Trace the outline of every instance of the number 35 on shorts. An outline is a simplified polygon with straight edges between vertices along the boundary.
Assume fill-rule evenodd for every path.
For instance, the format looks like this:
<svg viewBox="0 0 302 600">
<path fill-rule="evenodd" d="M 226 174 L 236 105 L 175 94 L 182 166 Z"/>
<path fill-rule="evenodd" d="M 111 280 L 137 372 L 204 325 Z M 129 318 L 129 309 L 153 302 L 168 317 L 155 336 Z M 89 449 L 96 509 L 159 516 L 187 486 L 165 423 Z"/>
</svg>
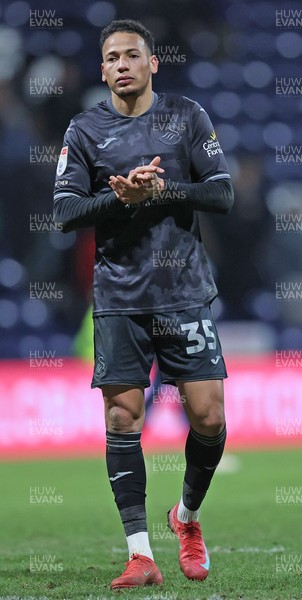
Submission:
<svg viewBox="0 0 302 600">
<path fill-rule="evenodd" d="M 187 331 L 187 340 L 190 342 L 197 342 L 193 345 L 186 346 L 186 350 L 187 354 L 194 354 L 203 351 L 207 344 L 208 348 L 211 350 L 215 350 L 217 345 L 216 340 L 216 335 L 211 329 L 213 326 L 212 321 L 208 319 L 202 319 L 201 324 L 197 321 L 181 324 L 181 329 L 183 332 Z M 198 331 L 201 326 L 203 330 L 203 334 Z"/>
</svg>

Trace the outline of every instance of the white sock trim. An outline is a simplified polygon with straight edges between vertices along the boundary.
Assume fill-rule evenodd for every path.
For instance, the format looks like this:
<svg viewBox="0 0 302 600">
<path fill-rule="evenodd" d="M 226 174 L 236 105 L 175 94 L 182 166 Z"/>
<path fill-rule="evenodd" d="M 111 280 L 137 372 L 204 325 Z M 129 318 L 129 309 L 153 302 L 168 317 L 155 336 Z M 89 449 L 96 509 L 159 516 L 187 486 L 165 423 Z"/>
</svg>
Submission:
<svg viewBox="0 0 302 600">
<path fill-rule="evenodd" d="M 193 511 L 188 509 L 184 506 L 182 497 L 181 497 L 177 513 L 177 517 L 179 521 L 184 523 L 188 523 L 192 521 L 198 521 L 199 517 L 200 509 Z"/>
<path fill-rule="evenodd" d="M 129 556 L 129 560 L 133 554 L 140 554 L 146 556 L 152 560 L 154 560 L 153 554 L 150 545 L 149 539 L 148 532 L 138 532 L 126 537 L 127 542 L 128 546 Z"/>
</svg>

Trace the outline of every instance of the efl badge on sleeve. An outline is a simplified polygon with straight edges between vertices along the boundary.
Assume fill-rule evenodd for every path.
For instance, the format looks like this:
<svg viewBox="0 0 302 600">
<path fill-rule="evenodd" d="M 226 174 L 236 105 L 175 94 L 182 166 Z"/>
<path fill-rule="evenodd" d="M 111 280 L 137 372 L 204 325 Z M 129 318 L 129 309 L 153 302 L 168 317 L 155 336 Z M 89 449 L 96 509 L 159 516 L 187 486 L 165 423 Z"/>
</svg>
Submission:
<svg viewBox="0 0 302 600">
<path fill-rule="evenodd" d="M 60 156 L 58 161 L 57 170 L 57 175 L 60 176 L 65 172 L 67 165 L 68 150 L 68 146 L 64 146 L 61 151 Z"/>
</svg>

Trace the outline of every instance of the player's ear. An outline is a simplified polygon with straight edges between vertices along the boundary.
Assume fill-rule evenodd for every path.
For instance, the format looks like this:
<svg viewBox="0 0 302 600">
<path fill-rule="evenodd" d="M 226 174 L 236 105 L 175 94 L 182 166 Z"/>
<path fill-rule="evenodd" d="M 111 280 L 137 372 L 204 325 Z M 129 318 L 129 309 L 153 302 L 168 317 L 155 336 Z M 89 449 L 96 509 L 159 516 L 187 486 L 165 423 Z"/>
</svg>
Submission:
<svg viewBox="0 0 302 600">
<path fill-rule="evenodd" d="M 150 63 L 151 69 L 152 74 L 156 74 L 158 70 L 159 63 L 158 59 L 155 55 L 151 55 L 150 59 Z"/>
<path fill-rule="evenodd" d="M 104 74 L 104 65 L 105 64 L 101 63 L 100 68 L 102 75 L 102 81 L 105 82 L 106 82 L 106 78 Z"/>
</svg>

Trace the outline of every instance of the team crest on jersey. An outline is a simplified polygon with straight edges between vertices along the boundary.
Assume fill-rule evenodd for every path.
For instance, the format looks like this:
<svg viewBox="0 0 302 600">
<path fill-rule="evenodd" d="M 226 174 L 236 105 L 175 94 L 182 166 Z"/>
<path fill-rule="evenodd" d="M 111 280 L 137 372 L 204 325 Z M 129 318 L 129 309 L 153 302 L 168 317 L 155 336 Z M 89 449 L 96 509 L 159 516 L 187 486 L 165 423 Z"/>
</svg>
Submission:
<svg viewBox="0 0 302 600">
<path fill-rule="evenodd" d="M 170 146 L 178 144 L 181 140 L 182 139 L 176 125 L 172 123 L 170 123 L 166 128 L 165 133 L 159 137 L 159 140 L 163 143 Z"/>
<path fill-rule="evenodd" d="M 104 359 L 103 355 L 99 354 L 97 358 L 96 363 L 95 373 L 98 378 L 100 378 L 104 377 L 107 372 L 107 366 Z"/>
<path fill-rule="evenodd" d="M 57 170 L 57 176 L 61 176 L 65 172 L 67 165 L 68 150 L 68 146 L 64 146 L 61 151 L 60 156 L 58 161 Z"/>
</svg>

